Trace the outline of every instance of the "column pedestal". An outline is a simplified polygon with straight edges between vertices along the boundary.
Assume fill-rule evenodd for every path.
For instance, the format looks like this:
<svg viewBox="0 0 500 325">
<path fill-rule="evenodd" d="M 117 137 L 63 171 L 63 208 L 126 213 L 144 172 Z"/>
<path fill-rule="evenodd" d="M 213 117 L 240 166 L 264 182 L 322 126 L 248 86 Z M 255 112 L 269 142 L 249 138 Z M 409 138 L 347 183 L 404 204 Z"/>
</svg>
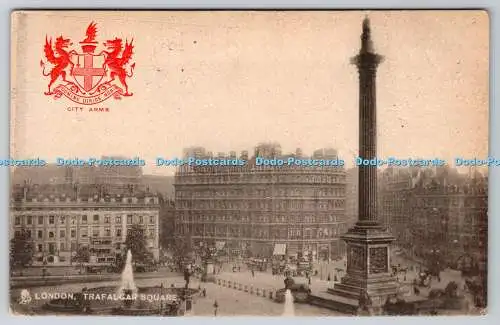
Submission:
<svg viewBox="0 0 500 325">
<path fill-rule="evenodd" d="M 372 314 L 382 314 L 382 308 L 388 297 L 396 294 L 398 290 L 398 286 L 395 279 L 392 275 L 390 263 L 390 244 L 394 241 L 394 237 L 389 234 L 380 226 L 376 224 L 364 224 L 360 222 L 341 237 L 347 244 L 347 266 L 346 275 L 342 278 L 340 283 L 335 284 L 333 288 L 328 288 L 328 293 L 333 294 L 332 298 L 352 307 L 359 307 L 360 303 L 367 296 L 369 299 L 364 304 L 367 310 Z"/>
</svg>

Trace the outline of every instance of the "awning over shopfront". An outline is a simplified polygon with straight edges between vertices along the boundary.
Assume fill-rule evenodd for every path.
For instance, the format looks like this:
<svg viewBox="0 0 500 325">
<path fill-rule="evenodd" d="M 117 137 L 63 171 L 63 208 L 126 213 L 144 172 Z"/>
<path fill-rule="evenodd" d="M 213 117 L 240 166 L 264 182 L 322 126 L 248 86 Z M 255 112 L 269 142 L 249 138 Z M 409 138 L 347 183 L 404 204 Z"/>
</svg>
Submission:
<svg viewBox="0 0 500 325">
<path fill-rule="evenodd" d="M 273 250 L 273 255 L 286 255 L 286 244 L 275 244 L 274 251 Z"/>
<path fill-rule="evenodd" d="M 328 251 L 329 249 L 329 244 L 321 244 L 319 245 L 318 246 L 318 250 L 321 251 Z"/>
</svg>

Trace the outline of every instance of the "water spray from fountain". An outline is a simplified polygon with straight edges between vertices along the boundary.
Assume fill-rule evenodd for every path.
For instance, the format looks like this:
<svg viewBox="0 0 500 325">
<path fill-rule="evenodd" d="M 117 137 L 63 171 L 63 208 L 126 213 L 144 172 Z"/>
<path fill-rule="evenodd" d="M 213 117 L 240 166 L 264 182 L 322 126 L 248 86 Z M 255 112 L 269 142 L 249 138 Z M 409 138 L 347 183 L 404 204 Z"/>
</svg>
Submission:
<svg viewBox="0 0 500 325">
<path fill-rule="evenodd" d="M 128 250 L 127 253 L 125 266 L 123 271 L 121 275 L 121 285 L 118 293 L 121 295 L 125 293 L 123 292 L 131 292 L 132 294 L 136 294 L 137 292 L 137 288 L 134 281 L 132 262 L 132 254 L 130 250 Z"/>
<path fill-rule="evenodd" d="M 294 303 L 294 298 L 290 290 L 288 288 L 285 293 L 285 299 L 284 310 L 282 316 L 287 317 L 291 317 L 295 316 Z"/>
</svg>

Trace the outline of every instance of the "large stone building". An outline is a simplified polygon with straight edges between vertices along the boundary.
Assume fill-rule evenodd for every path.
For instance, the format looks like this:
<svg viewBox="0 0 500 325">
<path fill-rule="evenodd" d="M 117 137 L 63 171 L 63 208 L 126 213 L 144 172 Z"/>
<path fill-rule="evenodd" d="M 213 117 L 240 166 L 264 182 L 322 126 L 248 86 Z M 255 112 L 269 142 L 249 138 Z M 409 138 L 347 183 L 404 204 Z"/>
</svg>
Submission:
<svg viewBox="0 0 500 325">
<path fill-rule="evenodd" d="M 394 244 L 398 246 L 403 246 L 410 243 L 411 238 L 409 234 L 410 230 L 408 226 L 411 222 L 411 211 L 410 200 L 414 186 L 413 182 L 416 176 L 414 169 L 398 168 L 391 167 L 386 169 L 378 175 L 379 179 L 379 194 L 378 198 L 379 202 L 378 210 L 379 214 L 379 219 L 395 238 Z"/>
<path fill-rule="evenodd" d="M 229 254 L 270 256 L 280 250 L 290 256 L 307 254 L 314 259 L 336 258 L 343 255 L 344 246 L 338 236 L 346 231 L 345 203 L 346 187 L 346 174 L 343 167 L 310 167 L 256 166 L 256 157 L 288 159 L 290 157 L 303 157 L 300 148 L 295 154 L 283 155 L 279 145 L 271 143 L 257 146 L 253 157 L 249 157 L 246 151 L 242 152 L 239 158 L 248 162 L 244 166 L 202 167 L 181 166 L 175 175 L 176 233 L 182 236 L 189 234 L 197 246 L 201 243 L 224 247 Z M 316 159 L 337 160 L 337 151 L 330 149 L 316 151 L 312 158 Z M 192 156 L 199 158 L 213 157 L 213 153 L 207 152 L 202 148 L 196 147 L 185 151 L 185 157 Z M 232 152 L 228 156 L 220 153 L 216 156 L 236 159 L 236 153 Z"/>
<path fill-rule="evenodd" d="M 381 210 L 393 233 L 397 239 L 396 244 L 407 249 L 410 253 L 419 256 L 425 256 L 432 252 L 440 251 L 450 265 L 455 265 L 465 254 L 473 256 L 475 261 L 479 262 L 486 258 L 487 232 L 488 219 L 487 214 L 488 199 L 487 188 L 487 178 L 478 173 L 466 174 L 460 174 L 454 169 L 446 167 L 438 168 L 386 169 L 382 177 L 383 189 L 380 195 L 383 206 Z"/>
<path fill-rule="evenodd" d="M 145 231 L 148 247 L 155 258 L 159 258 L 159 204 L 158 199 L 154 194 L 129 191 L 122 194 L 111 195 L 103 194 L 102 190 L 92 186 L 63 185 L 14 186 L 10 207 L 11 214 L 10 227 L 11 238 L 25 229 L 33 240 L 35 249 L 34 264 L 65 265 L 70 264 L 79 247 L 84 246 L 89 247 L 91 255 L 90 263 L 112 263 L 123 247 L 127 234 L 127 230 L 134 224 L 141 225 Z"/>
</svg>

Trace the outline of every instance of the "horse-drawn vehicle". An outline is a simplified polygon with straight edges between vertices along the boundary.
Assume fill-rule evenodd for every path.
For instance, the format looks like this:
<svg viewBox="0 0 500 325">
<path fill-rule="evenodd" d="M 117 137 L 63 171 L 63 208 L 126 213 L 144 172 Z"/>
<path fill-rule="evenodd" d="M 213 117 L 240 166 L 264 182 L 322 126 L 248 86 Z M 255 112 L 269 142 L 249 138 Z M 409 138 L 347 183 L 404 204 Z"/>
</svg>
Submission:
<svg viewBox="0 0 500 325">
<path fill-rule="evenodd" d="M 265 259 L 251 258 L 246 262 L 247 266 L 247 268 L 251 270 L 265 272 L 267 269 L 267 262 Z"/>
</svg>

